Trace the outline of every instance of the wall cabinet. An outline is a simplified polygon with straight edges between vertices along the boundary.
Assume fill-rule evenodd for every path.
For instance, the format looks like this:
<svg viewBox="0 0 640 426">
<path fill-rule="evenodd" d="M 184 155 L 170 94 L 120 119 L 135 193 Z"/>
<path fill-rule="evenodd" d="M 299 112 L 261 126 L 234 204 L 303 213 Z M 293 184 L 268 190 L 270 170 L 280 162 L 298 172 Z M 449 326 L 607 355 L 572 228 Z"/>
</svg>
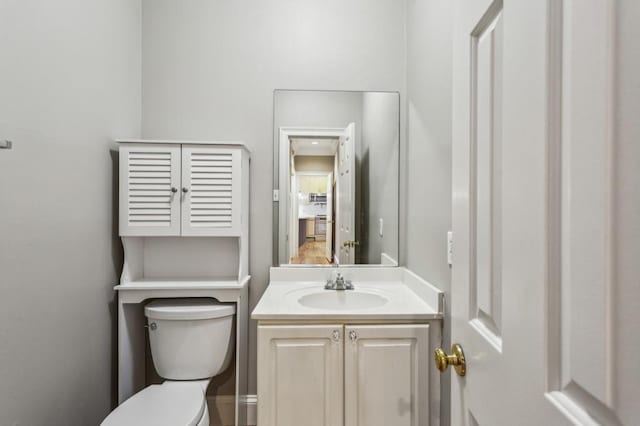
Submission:
<svg viewBox="0 0 640 426">
<path fill-rule="evenodd" d="M 248 166 L 248 155 L 242 147 L 200 144 L 164 143 L 122 143 L 120 149 L 120 236 L 237 236 L 241 234 L 242 209 L 249 206 L 241 206 L 243 189 L 242 168 Z"/>
<path fill-rule="evenodd" d="M 390 325 L 339 325 L 260 325 L 258 329 L 258 425 L 263 426 L 297 426 L 302 424 L 312 426 L 425 426 L 430 424 L 429 369 L 431 364 L 428 324 Z"/>
</svg>

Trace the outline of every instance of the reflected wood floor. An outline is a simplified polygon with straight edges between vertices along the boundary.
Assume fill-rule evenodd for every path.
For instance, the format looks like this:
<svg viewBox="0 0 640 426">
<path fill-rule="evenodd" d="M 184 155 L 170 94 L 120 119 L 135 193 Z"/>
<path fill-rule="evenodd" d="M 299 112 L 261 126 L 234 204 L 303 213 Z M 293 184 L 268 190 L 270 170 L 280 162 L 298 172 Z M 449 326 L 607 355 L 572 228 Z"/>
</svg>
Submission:
<svg viewBox="0 0 640 426">
<path fill-rule="evenodd" d="M 326 245 L 326 241 L 307 241 L 298 249 L 298 256 L 291 259 L 291 264 L 317 264 L 326 265 L 330 263 L 325 256 Z"/>
</svg>

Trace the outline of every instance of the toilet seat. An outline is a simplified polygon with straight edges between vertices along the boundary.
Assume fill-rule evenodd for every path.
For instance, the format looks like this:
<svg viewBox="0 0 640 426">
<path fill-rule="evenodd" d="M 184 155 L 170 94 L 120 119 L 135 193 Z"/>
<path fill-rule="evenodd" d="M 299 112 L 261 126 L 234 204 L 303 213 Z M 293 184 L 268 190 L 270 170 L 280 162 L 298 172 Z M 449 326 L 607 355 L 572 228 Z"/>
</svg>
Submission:
<svg viewBox="0 0 640 426">
<path fill-rule="evenodd" d="M 103 422 L 100 426 L 195 426 L 200 424 L 203 416 L 207 414 L 206 399 L 200 382 L 175 382 L 169 381 L 159 385 L 152 385 L 139 392 L 127 400 L 114 410 Z"/>
</svg>

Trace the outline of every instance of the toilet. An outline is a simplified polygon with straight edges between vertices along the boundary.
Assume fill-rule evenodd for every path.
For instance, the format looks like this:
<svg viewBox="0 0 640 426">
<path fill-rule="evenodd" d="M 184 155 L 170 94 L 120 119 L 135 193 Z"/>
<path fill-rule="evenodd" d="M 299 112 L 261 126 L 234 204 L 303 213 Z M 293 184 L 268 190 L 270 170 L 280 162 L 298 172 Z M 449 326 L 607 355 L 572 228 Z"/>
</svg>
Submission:
<svg viewBox="0 0 640 426">
<path fill-rule="evenodd" d="M 150 385 L 128 399 L 107 416 L 101 426 L 208 426 L 210 417 L 205 395 L 210 379 L 224 371 L 229 365 L 234 351 L 233 320 L 235 313 L 235 305 L 222 304 L 211 299 L 168 299 L 154 301 L 146 305 L 144 310 L 147 321 L 152 359 L 156 370 L 160 376 L 166 380 L 161 385 Z"/>
</svg>

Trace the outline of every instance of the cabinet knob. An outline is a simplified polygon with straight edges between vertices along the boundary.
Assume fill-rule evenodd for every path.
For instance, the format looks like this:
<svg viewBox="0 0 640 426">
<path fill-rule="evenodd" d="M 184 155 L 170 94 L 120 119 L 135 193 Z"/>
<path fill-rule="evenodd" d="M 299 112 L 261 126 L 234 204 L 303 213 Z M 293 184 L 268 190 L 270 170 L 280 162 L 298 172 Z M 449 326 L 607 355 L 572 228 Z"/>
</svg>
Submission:
<svg viewBox="0 0 640 426">
<path fill-rule="evenodd" d="M 349 333 L 349 337 L 351 341 L 352 342 L 356 342 L 358 338 L 357 332 L 355 330 L 351 330 Z"/>
<path fill-rule="evenodd" d="M 184 187 L 182 188 L 182 192 L 186 194 L 189 190 L 188 188 Z"/>
<path fill-rule="evenodd" d="M 332 340 L 335 342 L 339 342 L 341 334 L 339 330 L 334 330 L 332 333 Z"/>
<path fill-rule="evenodd" d="M 171 187 L 171 192 L 173 193 L 177 193 L 178 189 L 175 187 Z"/>
</svg>

